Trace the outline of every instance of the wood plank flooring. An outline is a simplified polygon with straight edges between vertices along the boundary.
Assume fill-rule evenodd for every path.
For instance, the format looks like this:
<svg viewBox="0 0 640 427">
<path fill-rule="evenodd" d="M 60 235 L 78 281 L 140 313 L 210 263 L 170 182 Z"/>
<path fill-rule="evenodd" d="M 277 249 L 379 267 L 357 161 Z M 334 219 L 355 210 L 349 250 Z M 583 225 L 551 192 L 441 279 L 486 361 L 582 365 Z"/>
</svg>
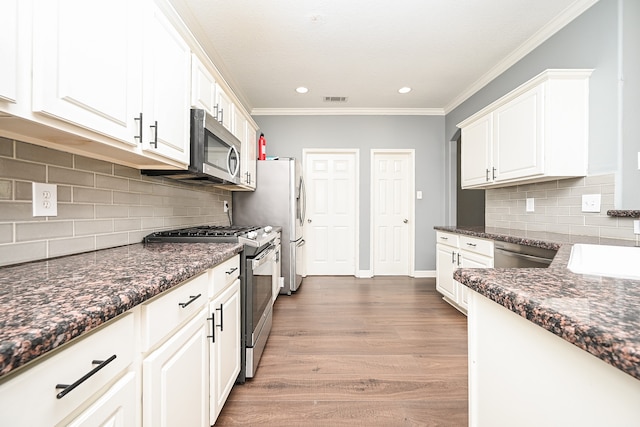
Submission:
<svg viewBox="0 0 640 427">
<path fill-rule="evenodd" d="M 444 302 L 435 289 L 435 279 L 414 279 L 406 277 L 378 277 L 371 279 L 314 276 L 306 278 L 298 292 L 290 296 L 280 296 L 275 303 L 273 328 L 255 378 L 242 385 L 235 386 L 217 421 L 216 426 L 385 426 L 467 426 L 467 318 Z"/>
</svg>

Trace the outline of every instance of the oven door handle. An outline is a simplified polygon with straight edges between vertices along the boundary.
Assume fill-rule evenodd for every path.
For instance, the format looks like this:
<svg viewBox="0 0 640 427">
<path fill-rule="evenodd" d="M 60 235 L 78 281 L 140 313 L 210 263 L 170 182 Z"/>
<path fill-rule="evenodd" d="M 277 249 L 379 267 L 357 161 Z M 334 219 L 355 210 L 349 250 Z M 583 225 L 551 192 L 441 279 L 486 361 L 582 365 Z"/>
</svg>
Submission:
<svg viewBox="0 0 640 427">
<path fill-rule="evenodd" d="M 272 244 L 266 249 L 256 257 L 252 259 L 252 269 L 256 269 L 267 262 L 272 261 L 275 255 L 275 250 L 276 246 Z"/>
</svg>

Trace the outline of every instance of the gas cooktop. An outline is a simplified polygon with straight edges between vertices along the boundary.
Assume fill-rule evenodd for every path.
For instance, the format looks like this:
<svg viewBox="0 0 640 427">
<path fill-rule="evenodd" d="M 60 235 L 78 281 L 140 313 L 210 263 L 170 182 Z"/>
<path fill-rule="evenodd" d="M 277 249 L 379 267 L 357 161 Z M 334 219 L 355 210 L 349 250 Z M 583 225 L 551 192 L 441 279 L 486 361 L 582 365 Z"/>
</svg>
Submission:
<svg viewBox="0 0 640 427">
<path fill-rule="evenodd" d="M 252 246 L 261 246 L 266 242 L 273 240 L 277 231 L 269 226 L 265 227 L 255 226 L 217 226 L 197 226 L 172 230 L 161 231 L 150 234 L 144 238 L 144 243 L 164 242 L 185 243 L 241 243 Z"/>
</svg>

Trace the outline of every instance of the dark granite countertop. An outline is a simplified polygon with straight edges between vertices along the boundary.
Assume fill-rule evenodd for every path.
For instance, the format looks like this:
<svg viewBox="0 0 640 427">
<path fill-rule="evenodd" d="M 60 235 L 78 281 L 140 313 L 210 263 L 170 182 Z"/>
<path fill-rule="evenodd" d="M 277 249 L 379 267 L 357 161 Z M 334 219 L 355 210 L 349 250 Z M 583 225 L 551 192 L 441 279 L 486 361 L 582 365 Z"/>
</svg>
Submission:
<svg viewBox="0 0 640 427">
<path fill-rule="evenodd" d="M 218 264 L 242 251 L 243 245 L 235 243 L 154 243 L 145 245 L 137 244 L 0 268 L 0 305 L 2 309 L 0 316 L 0 377 L 5 374 L 91 330 L 149 299 Z"/>
<path fill-rule="evenodd" d="M 490 229 L 477 228 L 434 227 L 437 230 L 542 247 L 555 246 L 558 252 L 549 268 L 531 268 L 459 269 L 453 274 L 456 280 L 473 290 L 632 376 L 640 380 L 640 281 L 574 273 L 566 268 L 571 252 L 571 244 L 527 238 L 517 231 L 507 231 L 505 235 Z"/>
</svg>

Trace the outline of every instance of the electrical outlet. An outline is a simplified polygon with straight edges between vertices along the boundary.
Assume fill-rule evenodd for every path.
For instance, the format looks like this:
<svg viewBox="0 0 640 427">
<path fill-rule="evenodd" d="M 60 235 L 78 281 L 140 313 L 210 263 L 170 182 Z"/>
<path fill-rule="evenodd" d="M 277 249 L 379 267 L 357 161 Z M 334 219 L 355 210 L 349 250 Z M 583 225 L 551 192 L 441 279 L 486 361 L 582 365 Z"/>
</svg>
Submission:
<svg viewBox="0 0 640 427">
<path fill-rule="evenodd" d="M 223 212 L 226 213 L 229 211 L 229 206 L 228 201 L 224 200 L 226 201 L 223 201 Z"/>
<path fill-rule="evenodd" d="M 582 196 L 582 212 L 600 212 L 601 208 L 601 194 L 586 194 Z"/>
<path fill-rule="evenodd" d="M 41 216 L 57 216 L 57 187 L 55 184 L 35 183 L 32 183 L 32 201 L 33 215 L 34 217 Z"/>
<path fill-rule="evenodd" d="M 526 198 L 526 212 L 534 212 L 534 198 Z"/>
<path fill-rule="evenodd" d="M 634 233 L 636 234 L 640 234 L 640 220 L 635 220 L 633 221 L 634 225 Z"/>
<path fill-rule="evenodd" d="M 423 192 L 419 190 L 416 193 L 416 197 L 419 201 L 420 200 L 423 198 Z"/>
</svg>

